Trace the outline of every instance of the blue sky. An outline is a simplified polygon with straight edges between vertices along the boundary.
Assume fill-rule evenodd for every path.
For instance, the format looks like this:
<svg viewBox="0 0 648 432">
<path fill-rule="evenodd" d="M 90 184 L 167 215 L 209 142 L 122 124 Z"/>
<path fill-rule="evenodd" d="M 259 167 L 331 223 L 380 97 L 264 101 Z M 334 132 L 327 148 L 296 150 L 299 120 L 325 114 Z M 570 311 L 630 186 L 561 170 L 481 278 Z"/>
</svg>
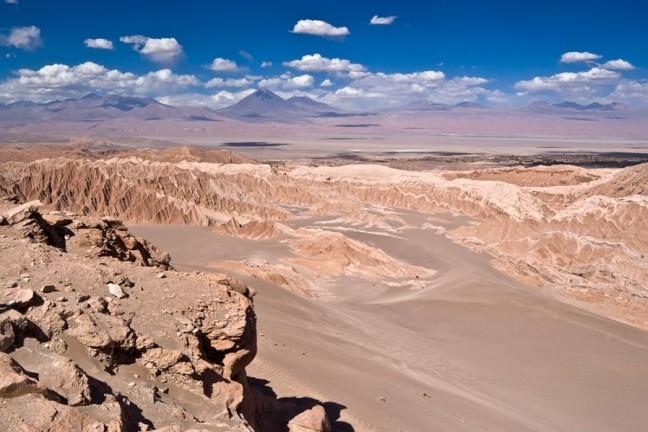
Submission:
<svg viewBox="0 0 648 432">
<path fill-rule="evenodd" d="M 152 1 L 122 2 L 4 0 L 0 7 L 0 102 L 21 99 L 43 100 L 76 96 L 88 90 L 157 97 L 165 102 L 217 106 L 233 102 L 258 87 L 267 87 L 285 96 L 300 94 L 350 108 L 395 106 L 419 99 L 452 104 L 466 99 L 494 104 L 524 104 L 531 100 L 619 101 L 639 105 L 648 105 L 648 48 L 648 2 L 622 0 L 612 1 L 529 2 L 513 1 L 285 1 Z M 110 49 L 88 48 L 84 40 L 103 38 L 88 45 Z M 375 15 L 382 24 L 369 23 Z M 563 57 L 568 52 L 584 54 Z M 215 59 L 224 59 L 211 68 Z"/>
</svg>

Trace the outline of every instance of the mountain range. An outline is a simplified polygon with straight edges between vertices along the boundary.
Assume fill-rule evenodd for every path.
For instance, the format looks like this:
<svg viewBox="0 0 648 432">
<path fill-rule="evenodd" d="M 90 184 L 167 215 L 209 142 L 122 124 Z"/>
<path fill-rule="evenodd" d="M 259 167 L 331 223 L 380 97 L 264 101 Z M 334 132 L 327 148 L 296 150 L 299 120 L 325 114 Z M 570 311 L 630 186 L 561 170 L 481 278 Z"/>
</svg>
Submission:
<svg viewBox="0 0 648 432">
<path fill-rule="evenodd" d="M 565 101 L 558 103 L 551 103 L 544 101 L 535 101 L 522 110 L 537 113 L 568 112 L 589 112 L 593 113 L 598 112 L 609 112 L 624 111 L 628 109 L 625 105 L 615 102 L 604 104 L 597 102 L 586 104 L 581 104 L 571 101 Z"/>
<path fill-rule="evenodd" d="M 191 121 L 219 121 L 224 117 L 247 121 L 293 121 L 313 117 L 346 115 L 343 111 L 307 97 L 295 97 L 284 99 L 267 89 L 260 89 L 231 106 L 223 109 L 217 110 L 201 107 L 171 106 L 151 98 L 89 94 L 80 98 L 42 103 L 19 101 L 0 106 L 0 121 L 20 122 L 27 121 L 98 121 L 121 118 L 129 118 L 143 120 L 162 120 L 171 119 Z"/>
<path fill-rule="evenodd" d="M 211 111 L 205 108 L 195 107 L 177 107 L 164 104 L 150 98 L 133 97 L 113 95 L 102 96 L 95 94 L 89 94 L 81 98 L 63 100 L 39 104 L 39 103 L 20 101 L 0 106 L 0 121 L 46 121 L 50 120 L 67 121 L 98 121 L 119 118 L 130 118 L 144 120 L 177 119 L 194 120 L 218 120 L 217 116 Z"/>
<path fill-rule="evenodd" d="M 342 117 L 368 115 L 369 113 L 348 112 L 304 96 L 297 96 L 285 99 L 267 89 L 260 89 L 228 107 L 216 110 L 203 107 L 171 106 L 160 102 L 152 98 L 112 95 L 89 94 L 80 98 L 42 103 L 19 101 L 0 106 L 0 121 L 11 122 L 61 121 L 78 122 L 92 122 L 116 119 L 206 121 L 221 121 L 227 118 L 247 122 L 265 122 L 272 121 L 283 122 L 304 121 L 309 119 L 327 117 Z M 598 103 L 584 104 L 568 101 L 553 104 L 543 101 L 535 101 L 520 111 L 538 114 L 602 113 L 629 112 L 630 108 L 618 103 Z M 462 111 L 476 112 L 481 111 L 488 112 L 490 107 L 477 103 L 465 101 L 455 104 L 443 104 L 422 100 L 412 102 L 391 111 L 449 112 Z"/>
</svg>

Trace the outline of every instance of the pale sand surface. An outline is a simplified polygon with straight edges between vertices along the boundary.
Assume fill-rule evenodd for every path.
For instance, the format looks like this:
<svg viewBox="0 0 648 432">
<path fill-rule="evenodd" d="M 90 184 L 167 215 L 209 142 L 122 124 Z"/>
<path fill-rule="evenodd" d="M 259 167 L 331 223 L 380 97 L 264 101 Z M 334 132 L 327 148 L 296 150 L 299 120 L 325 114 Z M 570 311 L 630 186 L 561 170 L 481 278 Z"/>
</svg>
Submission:
<svg viewBox="0 0 648 432">
<path fill-rule="evenodd" d="M 424 289 L 416 291 L 384 287 L 348 278 L 337 278 L 331 288 L 337 299 L 327 302 L 308 299 L 254 278 L 245 280 L 259 292 L 255 298 L 259 334 L 259 354 L 248 370 L 249 377 L 263 377 L 278 397 L 315 397 L 325 403 L 334 420 L 339 409 L 342 415 L 335 423 L 335 430 L 418 431 L 607 431 L 645 431 L 648 420 L 645 404 L 648 393 L 648 333 L 575 308 L 516 282 L 490 267 L 488 257 L 474 253 L 429 230 L 408 229 L 397 238 L 350 232 L 344 234 L 377 247 L 406 262 L 431 268 L 438 272 Z M 131 229 L 170 252 L 176 267 L 187 270 L 209 270 L 208 263 L 223 259 L 275 259 L 290 253 L 287 245 L 272 240 L 254 241 L 217 235 L 201 227 L 148 225 Z M 422 218 L 404 214 L 412 224 Z"/>
</svg>

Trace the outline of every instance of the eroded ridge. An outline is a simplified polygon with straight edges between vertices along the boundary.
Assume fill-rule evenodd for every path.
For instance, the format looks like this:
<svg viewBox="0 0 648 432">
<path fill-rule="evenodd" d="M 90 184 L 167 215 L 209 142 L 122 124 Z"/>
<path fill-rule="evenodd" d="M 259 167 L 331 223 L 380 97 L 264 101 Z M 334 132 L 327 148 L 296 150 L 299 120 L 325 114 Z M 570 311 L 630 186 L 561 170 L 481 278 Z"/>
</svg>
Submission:
<svg viewBox="0 0 648 432">
<path fill-rule="evenodd" d="M 180 223 L 213 226 L 219 233 L 251 239 L 289 241 L 296 255 L 269 266 L 255 264 L 270 279 L 286 278 L 287 284 L 309 286 L 291 264 L 307 267 L 311 248 L 304 245 L 320 230 L 327 239 L 338 238 L 340 244 L 353 245 L 347 238 L 350 231 L 396 236 L 408 227 L 402 212 L 432 215 L 450 213 L 471 218 L 459 227 L 443 229 L 432 222 L 424 225 L 446 235 L 464 246 L 493 255 L 494 265 L 525 283 L 552 290 L 563 298 L 619 320 L 644 328 L 648 327 L 646 280 L 648 276 L 646 224 L 648 220 L 646 194 L 648 164 L 621 169 L 587 169 L 565 165 L 529 168 L 519 167 L 461 171 L 406 171 L 375 165 L 323 166 L 215 163 L 198 160 L 163 162 L 131 157 L 94 160 L 51 159 L 24 163 L 7 163 L 0 166 L 0 189 L 23 202 L 39 198 L 55 209 L 67 208 L 83 214 L 112 214 L 133 222 Z M 289 227 L 307 219 L 310 233 Z M 362 262 L 355 270 L 356 275 L 373 271 Z"/>
</svg>

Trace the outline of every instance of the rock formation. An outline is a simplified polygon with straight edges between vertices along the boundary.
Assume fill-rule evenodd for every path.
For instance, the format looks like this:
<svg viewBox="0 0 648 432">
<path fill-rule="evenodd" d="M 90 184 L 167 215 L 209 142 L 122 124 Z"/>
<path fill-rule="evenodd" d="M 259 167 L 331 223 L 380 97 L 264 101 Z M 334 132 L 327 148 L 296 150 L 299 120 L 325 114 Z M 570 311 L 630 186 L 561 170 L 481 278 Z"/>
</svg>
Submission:
<svg viewBox="0 0 648 432">
<path fill-rule="evenodd" d="M 407 227 L 401 212 L 411 211 L 429 215 L 450 213 L 470 218 L 470 222 L 443 232 L 453 240 L 470 248 L 491 254 L 497 267 L 528 284 L 550 289 L 593 310 L 634 325 L 648 328 L 647 295 L 643 282 L 648 276 L 645 229 L 648 164 L 620 169 L 587 169 L 569 166 L 488 168 L 465 171 L 406 171 L 375 165 L 322 166 L 214 163 L 185 160 L 179 162 L 117 157 L 97 160 L 64 158 L 0 164 L 0 191 L 22 202 L 39 199 L 48 207 L 57 210 L 67 209 L 85 215 L 111 214 L 130 222 L 180 223 L 213 226 L 219 233 L 254 239 L 273 239 L 279 234 L 295 238 L 295 233 L 284 228 L 289 222 L 309 218 L 320 218 L 323 222 L 342 221 L 357 231 L 375 230 L 394 235 Z M 305 267 L 312 255 L 304 244 L 308 239 L 298 237 L 290 243 L 297 255 L 292 263 Z M 272 264 L 272 268 L 264 266 L 264 277 L 284 277 L 289 285 L 298 278 Z"/>
<path fill-rule="evenodd" d="M 138 431 L 177 427 L 180 431 L 199 426 L 201 430 L 217 431 L 252 430 L 255 423 L 254 406 L 245 372 L 256 351 L 255 317 L 250 292 L 238 283 L 219 284 L 206 275 L 181 273 L 169 270 L 169 257 L 141 238 L 133 237 L 118 220 L 80 218 L 69 213 L 40 214 L 37 203 L 31 202 L 5 212 L 0 232 L 0 249 L 2 253 L 0 300 L 0 422 L 3 430 L 66 431 Z M 125 296 L 117 296 L 109 289 L 116 286 Z"/>
</svg>

